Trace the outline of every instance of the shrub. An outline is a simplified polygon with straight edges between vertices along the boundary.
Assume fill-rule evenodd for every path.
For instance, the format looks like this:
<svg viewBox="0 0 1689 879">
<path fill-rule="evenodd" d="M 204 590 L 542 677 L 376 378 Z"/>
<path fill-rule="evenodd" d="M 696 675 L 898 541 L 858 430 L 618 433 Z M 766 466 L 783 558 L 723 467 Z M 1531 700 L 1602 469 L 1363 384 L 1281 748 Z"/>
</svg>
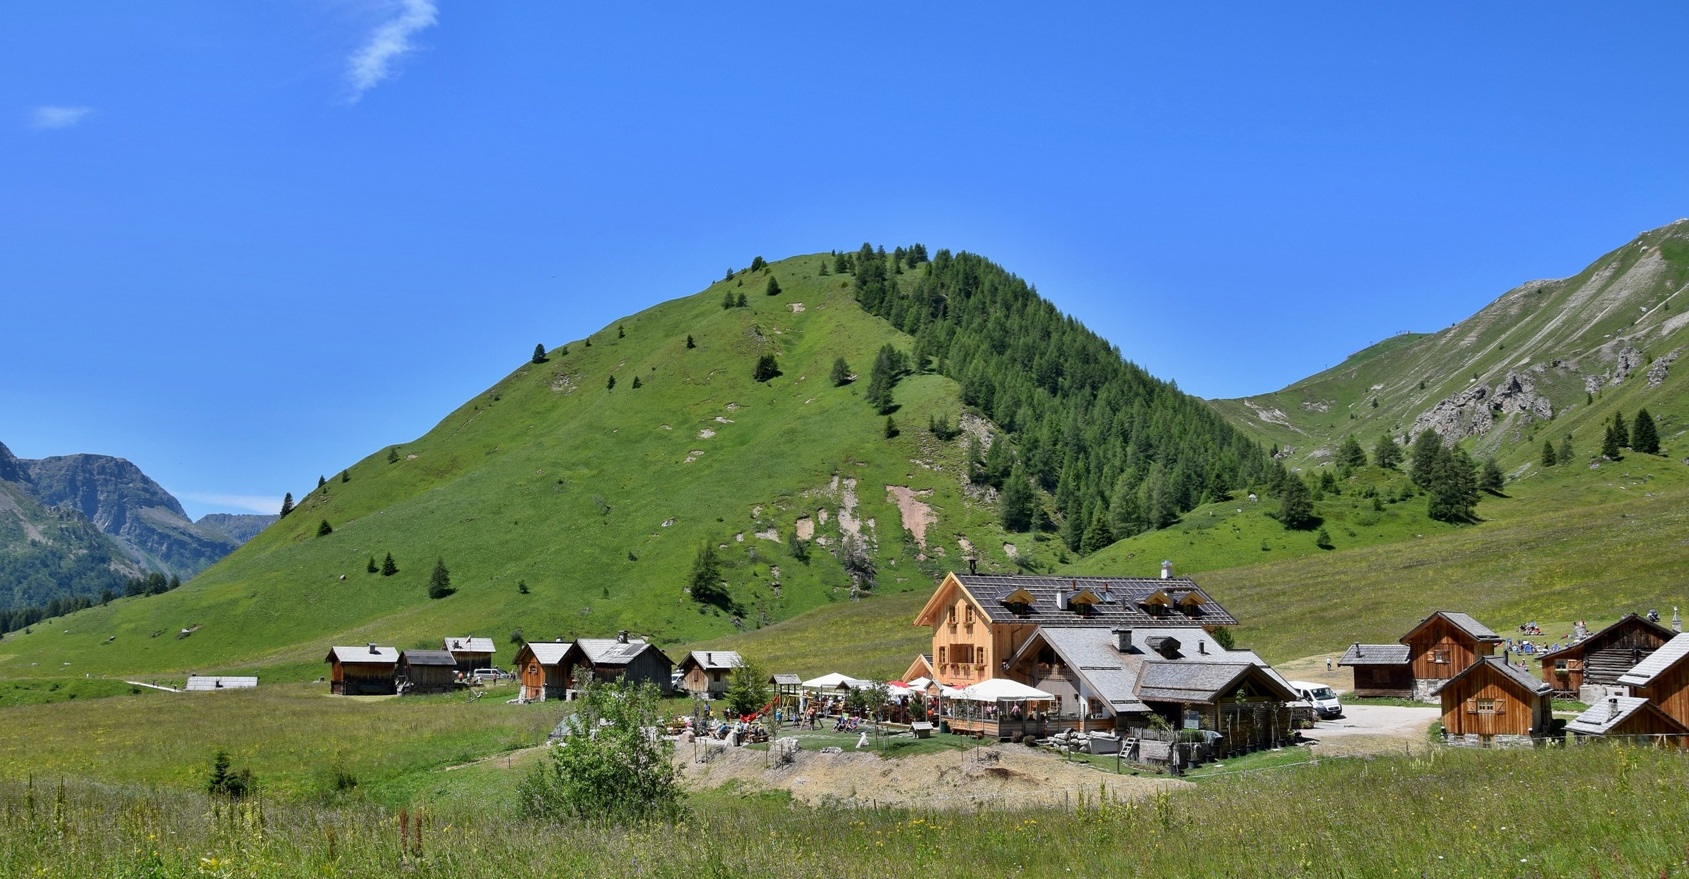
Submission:
<svg viewBox="0 0 1689 879">
<path fill-rule="evenodd" d="M 517 785 L 517 806 L 525 817 L 558 823 L 589 822 L 628 823 L 653 819 L 676 819 L 685 815 L 684 794 L 676 764 L 671 760 L 673 744 L 651 731 L 660 727 L 659 692 L 654 684 L 621 681 L 613 684 L 582 678 L 572 734 L 550 749 L 549 759 L 532 769 Z"/>
</svg>

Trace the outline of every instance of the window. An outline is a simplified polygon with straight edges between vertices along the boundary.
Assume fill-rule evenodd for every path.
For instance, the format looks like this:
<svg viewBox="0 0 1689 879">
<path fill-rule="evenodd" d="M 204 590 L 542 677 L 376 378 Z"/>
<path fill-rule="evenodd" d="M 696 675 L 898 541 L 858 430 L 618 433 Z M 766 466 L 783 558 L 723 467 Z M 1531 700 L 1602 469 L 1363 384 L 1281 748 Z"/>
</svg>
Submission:
<svg viewBox="0 0 1689 879">
<path fill-rule="evenodd" d="M 1450 660 L 1449 651 L 1445 649 L 1432 651 L 1432 662 L 1438 664 L 1449 664 Z"/>
<path fill-rule="evenodd" d="M 1478 713 L 1486 713 L 1491 714 L 1496 713 L 1497 704 L 1497 700 L 1492 698 L 1479 698 L 1475 700 Z"/>
<path fill-rule="evenodd" d="M 947 648 L 943 646 L 938 647 L 937 661 L 940 665 L 947 663 Z"/>
</svg>

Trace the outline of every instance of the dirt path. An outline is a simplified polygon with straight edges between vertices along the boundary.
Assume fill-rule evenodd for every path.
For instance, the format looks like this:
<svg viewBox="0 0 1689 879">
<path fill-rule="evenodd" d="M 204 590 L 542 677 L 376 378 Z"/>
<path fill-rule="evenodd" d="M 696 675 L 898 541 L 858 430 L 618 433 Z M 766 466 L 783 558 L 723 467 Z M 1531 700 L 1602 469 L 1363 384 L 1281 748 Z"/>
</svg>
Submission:
<svg viewBox="0 0 1689 879">
<path fill-rule="evenodd" d="M 1366 705 L 1347 705 L 1344 718 L 1318 722 L 1314 729 L 1304 732 L 1304 737 L 1318 743 L 1315 748 L 1316 754 L 1328 756 L 1397 753 L 1416 753 L 1430 748 L 1427 733 L 1430 724 L 1440 716 L 1440 711 L 1436 706 L 1409 707 Z"/>
<path fill-rule="evenodd" d="M 885 805 L 945 809 L 1008 808 L 1075 803 L 1081 798 L 1096 800 L 1104 790 L 1114 798 L 1139 798 L 1167 788 L 1186 786 L 1183 781 L 1100 772 L 1089 765 L 1065 763 L 1055 755 L 1015 746 L 940 752 L 886 760 L 872 753 L 848 751 L 830 755 L 815 751 L 799 751 L 791 765 L 767 767 L 768 753 L 740 748 L 716 753 L 710 763 L 695 763 L 683 749 L 683 771 L 689 788 L 714 788 L 733 781 L 749 789 L 784 789 L 802 803 L 853 806 Z"/>
</svg>

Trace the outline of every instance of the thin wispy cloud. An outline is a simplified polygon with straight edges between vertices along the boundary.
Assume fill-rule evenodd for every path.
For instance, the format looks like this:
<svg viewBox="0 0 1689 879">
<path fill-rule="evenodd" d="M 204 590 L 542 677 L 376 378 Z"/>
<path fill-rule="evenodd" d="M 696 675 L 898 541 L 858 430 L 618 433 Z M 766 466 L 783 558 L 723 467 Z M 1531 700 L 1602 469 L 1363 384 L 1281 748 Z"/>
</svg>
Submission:
<svg viewBox="0 0 1689 879">
<path fill-rule="evenodd" d="M 379 26 L 365 43 L 349 59 L 347 75 L 352 92 L 349 101 L 355 103 L 369 90 L 391 76 L 399 59 L 415 49 L 412 39 L 417 33 L 436 24 L 437 8 L 434 0 L 398 0 L 394 16 Z"/>
<path fill-rule="evenodd" d="M 279 512 L 282 503 L 282 499 L 269 496 L 262 496 L 193 492 L 180 492 L 177 497 L 203 505 L 228 509 L 245 510 L 257 513 L 270 514 Z"/>
<path fill-rule="evenodd" d="M 80 106 L 49 106 L 34 107 L 29 115 L 28 127 L 39 130 L 68 128 L 77 125 L 92 112 L 92 108 Z"/>
</svg>

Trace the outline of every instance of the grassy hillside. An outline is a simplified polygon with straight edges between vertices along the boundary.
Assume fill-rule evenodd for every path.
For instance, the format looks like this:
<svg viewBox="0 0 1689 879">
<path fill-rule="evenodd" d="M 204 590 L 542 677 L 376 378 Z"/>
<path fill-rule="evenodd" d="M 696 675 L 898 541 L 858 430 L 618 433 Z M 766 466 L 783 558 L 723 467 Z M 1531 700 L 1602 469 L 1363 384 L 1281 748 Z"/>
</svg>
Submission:
<svg viewBox="0 0 1689 879">
<path fill-rule="evenodd" d="M 887 342 L 907 347 L 910 340 L 855 305 L 848 276 L 819 276 L 820 256 L 789 259 L 625 318 L 586 339 L 552 349 L 545 364 L 526 363 L 416 440 L 378 451 L 299 500 L 297 510 L 179 592 L 128 600 L 41 624 L 0 641 L 0 676 L 265 668 L 270 676 L 314 678 L 329 644 L 376 641 L 410 647 L 469 632 L 496 637 L 508 662 L 512 632 L 535 638 L 607 635 L 625 627 L 669 647 L 771 623 L 851 596 L 851 580 L 835 555 L 848 527 L 859 530 L 878 566 L 878 594 L 925 588 L 968 539 L 979 546 L 985 569 L 1009 567 L 992 509 L 962 492 L 962 439 L 938 443 L 925 428 L 929 412 L 960 417 L 956 383 L 934 374 L 906 378 L 896 389 L 902 433 L 893 439 L 861 394 L 876 350 Z M 684 593 L 687 571 L 705 542 L 718 546 L 736 614 L 701 605 Z M 918 541 L 906 527 L 894 489 L 907 488 L 911 516 L 928 506 L 933 519 Z M 456 594 L 429 601 L 425 586 L 436 559 L 444 559 Z M 787 541 L 803 519 L 817 539 L 806 563 L 791 555 Z M 752 367 L 763 352 L 777 355 L 781 375 L 766 383 L 752 381 Z M 857 383 L 835 388 L 827 374 L 840 355 L 863 377 Z M 400 568 L 395 577 L 365 572 L 390 552 Z M 741 294 L 748 306 L 723 309 L 723 294 Z M 769 275 L 778 277 L 783 293 L 764 295 Z"/>
</svg>

